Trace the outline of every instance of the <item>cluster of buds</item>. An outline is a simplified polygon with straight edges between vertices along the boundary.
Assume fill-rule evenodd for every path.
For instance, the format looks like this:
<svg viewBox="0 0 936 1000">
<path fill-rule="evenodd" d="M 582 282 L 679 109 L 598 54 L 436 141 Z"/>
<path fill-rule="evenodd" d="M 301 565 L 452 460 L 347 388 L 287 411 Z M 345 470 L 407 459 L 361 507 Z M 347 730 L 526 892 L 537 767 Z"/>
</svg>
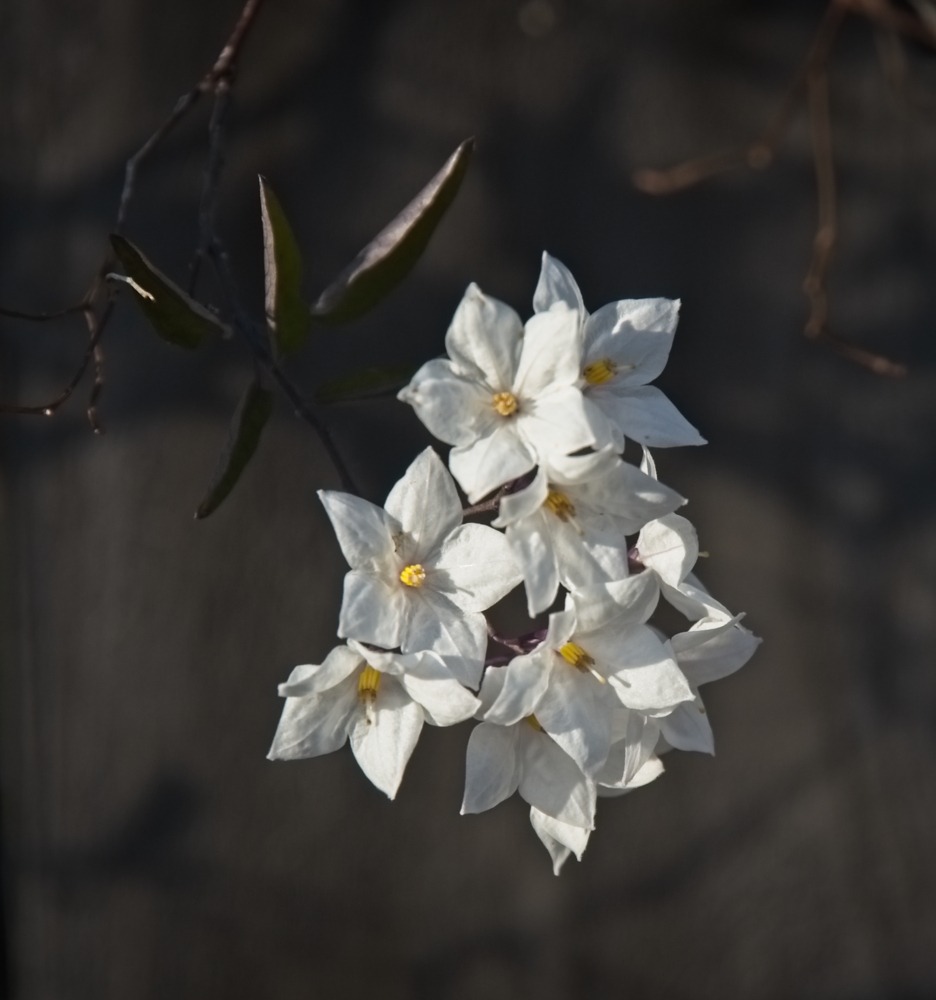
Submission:
<svg viewBox="0 0 936 1000">
<path fill-rule="evenodd" d="M 344 640 L 320 664 L 298 666 L 279 690 L 287 702 L 270 752 L 271 760 L 311 757 L 350 745 L 366 777 L 393 799 L 424 722 L 443 726 L 477 718 L 468 743 L 463 814 L 488 810 L 516 792 L 531 806 L 531 824 L 551 854 L 556 874 L 571 853 L 580 858 L 594 825 L 597 796 L 619 796 L 661 775 L 660 754 L 672 748 L 713 753 L 713 738 L 698 687 L 735 671 L 750 658 L 758 642 L 691 572 L 699 554 L 695 529 L 677 510 L 685 499 L 658 480 L 649 448 L 705 443 L 652 381 L 667 363 L 680 303 L 665 299 L 621 300 L 588 315 L 575 280 L 562 264 L 545 254 L 531 319 L 524 325 L 512 309 L 470 285 L 446 334 L 447 357 L 425 363 L 400 395 L 438 439 L 452 446 L 448 467 L 431 447 L 417 457 L 381 508 L 349 493 L 320 492 L 348 565 L 337 635 Z M 483 613 L 523 582 L 531 618 L 549 610 L 565 592 L 562 608 L 549 614 L 547 626 L 513 638 L 494 634 Z M 661 596 L 687 618 L 687 630 L 669 637 L 649 623 Z M 476 509 L 497 511 L 491 525 L 466 521 L 456 482 Z M 640 468 L 622 460 L 627 439 L 644 448 Z M 489 644 L 505 653 L 488 657 Z"/>
</svg>

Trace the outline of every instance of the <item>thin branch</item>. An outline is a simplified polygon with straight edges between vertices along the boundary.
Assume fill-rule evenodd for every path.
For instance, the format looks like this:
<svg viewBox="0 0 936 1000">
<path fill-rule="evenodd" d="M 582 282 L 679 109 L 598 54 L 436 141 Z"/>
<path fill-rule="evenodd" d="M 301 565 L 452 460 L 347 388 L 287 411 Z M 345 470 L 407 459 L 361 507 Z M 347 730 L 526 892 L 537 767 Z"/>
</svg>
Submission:
<svg viewBox="0 0 936 1000">
<path fill-rule="evenodd" d="M 212 68 L 199 85 L 203 92 L 214 89 L 218 82 L 233 75 L 237 59 L 240 53 L 241 48 L 264 0 L 247 0 L 239 18 L 231 34 Z"/>
<path fill-rule="evenodd" d="M 0 307 L 0 316 L 15 319 L 37 322 L 46 322 L 55 320 L 84 311 L 87 306 L 87 298 L 79 302 L 60 310 L 49 313 L 37 313 L 27 312 Z"/>
<path fill-rule="evenodd" d="M 463 509 L 462 513 L 463 517 L 498 510 L 501 499 L 510 492 L 511 483 L 503 485 L 490 497 L 475 504 Z"/>
</svg>

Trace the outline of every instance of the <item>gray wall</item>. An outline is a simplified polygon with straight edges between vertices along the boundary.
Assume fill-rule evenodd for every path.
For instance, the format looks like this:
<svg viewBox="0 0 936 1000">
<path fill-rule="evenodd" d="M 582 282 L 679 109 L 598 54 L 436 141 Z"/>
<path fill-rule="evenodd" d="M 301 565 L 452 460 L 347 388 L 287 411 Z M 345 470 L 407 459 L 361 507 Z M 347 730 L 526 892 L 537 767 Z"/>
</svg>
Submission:
<svg viewBox="0 0 936 1000">
<path fill-rule="evenodd" d="M 856 22 L 837 51 L 832 91 L 842 196 L 842 243 L 832 288 L 839 329 L 912 365 L 906 382 L 879 381 L 803 340 L 803 281 L 815 219 L 808 135 L 802 119 L 770 172 L 732 175 L 666 200 L 647 198 L 630 187 L 630 172 L 745 140 L 761 127 L 804 53 L 821 4 L 711 0 L 565 0 L 553 31 L 538 39 L 521 33 L 514 1 L 270 0 L 244 52 L 222 195 L 221 225 L 247 298 L 259 309 L 262 283 L 256 172 L 267 174 L 288 210 L 306 255 L 310 297 L 402 205 L 465 135 L 478 135 L 478 155 L 462 195 L 412 278 L 375 315 L 318 341 L 293 368 L 305 388 L 367 362 L 419 361 L 439 352 L 446 323 L 469 279 L 527 312 L 543 247 L 570 265 L 592 307 L 622 296 L 681 295 L 684 313 L 671 363 L 660 383 L 712 444 L 659 455 L 663 477 L 687 496 L 706 550 L 705 582 L 766 641 L 751 665 L 707 695 L 719 756 L 671 755 L 665 777 L 632 797 L 603 804 L 585 860 L 555 879 L 518 800 L 480 817 L 458 817 L 467 727 L 425 732 L 394 804 L 363 779 L 349 752 L 287 765 L 264 760 L 280 708 L 274 685 L 333 644 L 343 562 L 314 491 L 338 482 L 312 433 L 280 406 L 255 462 L 225 506 L 203 524 L 191 520 L 249 365 L 225 342 L 190 356 L 159 343 L 125 299 L 106 338 L 105 437 L 89 434 L 81 395 L 54 419 L 5 417 L 1 426 L 3 601 L 2 799 L 8 951 L 17 998 L 479 997 L 922 998 L 936 991 L 936 669 L 936 504 L 934 482 L 934 66 L 918 52 L 903 95 L 885 88 L 871 30 Z M 94 271 L 113 219 L 125 159 L 214 58 L 240 2 L 4 0 L 0 19 L 0 303 L 50 309 L 78 296 Z M 127 234 L 180 280 L 192 250 L 205 135 L 202 108 L 145 168 Z M 386 400 L 335 410 L 334 429 L 369 497 L 379 500 L 429 437 L 406 407 Z M 84 347 L 80 320 L 38 328 L 0 320 L 2 398 L 42 399 L 64 382 Z"/>
</svg>

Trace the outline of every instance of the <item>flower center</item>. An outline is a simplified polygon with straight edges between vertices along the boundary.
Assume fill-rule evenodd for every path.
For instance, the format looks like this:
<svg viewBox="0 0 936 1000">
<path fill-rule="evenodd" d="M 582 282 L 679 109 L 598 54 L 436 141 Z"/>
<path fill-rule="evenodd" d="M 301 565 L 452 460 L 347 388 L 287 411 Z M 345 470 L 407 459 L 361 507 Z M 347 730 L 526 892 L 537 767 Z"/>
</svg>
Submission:
<svg viewBox="0 0 936 1000">
<path fill-rule="evenodd" d="M 535 730 L 539 732 L 543 732 L 543 728 L 537 719 L 536 716 L 531 714 L 530 716 L 526 717 L 525 721 Z"/>
<path fill-rule="evenodd" d="M 504 417 L 510 416 L 516 412 L 518 408 L 518 403 L 514 395 L 509 392 L 499 392 L 492 397 L 492 406 L 498 414 Z"/>
<path fill-rule="evenodd" d="M 607 382 L 613 378 L 618 372 L 618 366 L 611 358 L 605 358 L 594 362 L 586 366 L 583 371 L 583 375 L 587 383 L 591 385 L 599 385 Z"/>
<path fill-rule="evenodd" d="M 572 666 L 585 671 L 594 665 L 594 659 L 580 646 L 573 642 L 569 642 L 559 649 L 560 655 Z"/>
<path fill-rule="evenodd" d="M 358 688 L 358 692 L 359 698 L 363 701 L 367 701 L 375 697 L 379 687 L 381 675 L 378 671 L 368 663 L 359 677 Z"/>
<path fill-rule="evenodd" d="M 426 572 L 421 564 L 413 564 L 405 567 L 400 574 L 400 579 L 406 586 L 413 587 L 418 587 L 422 586 L 426 578 Z"/>
<path fill-rule="evenodd" d="M 564 494 L 556 490 L 550 489 L 543 504 L 560 519 L 564 522 L 575 516 L 576 511 L 574 506 L 570 499 Z"/>
</svg>

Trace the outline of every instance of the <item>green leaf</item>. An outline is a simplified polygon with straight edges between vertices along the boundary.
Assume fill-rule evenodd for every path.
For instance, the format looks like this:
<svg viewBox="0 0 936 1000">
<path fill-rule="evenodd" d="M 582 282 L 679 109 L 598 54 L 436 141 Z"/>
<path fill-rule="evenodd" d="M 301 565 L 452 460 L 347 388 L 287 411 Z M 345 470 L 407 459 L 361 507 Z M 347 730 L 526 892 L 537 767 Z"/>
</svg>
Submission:
<svg viewBox="0 0 936 1000">
<path fill-rule="evenodd" d="M 458 192 L 467 170 L 474 147 L 474 138 L 462 142 L 442 168 L 408 206 L 377 236 L 356 257 L 321 295 L 312 309 L 312 316 L 331 322 L 346 322 L 367 312 L 399 284 L 419 259 L 437 226 Z"/>
<path fill-rule="evenodd" d="M 223 501 L 231 491 L 258 446 L 262 431 L 272 412 L 274 394 L 261 386 L 255 377 L 247 388 L 239 402 L 230 424 L 227 438 L 209 487 L 196 512 L 196 519 L 208 517 Z"/>
<path fill-rule="evenodd" d="M 420 366 L 410 364 L 385 367 L 370 367 L 359 372 L 330 381 L 319 387 L 315 394 L 316 402 L 322 404 L 356 401 L 386 395 L 401 388 L 407 383 Z"/>
<path fill-rule="evenodd" d="M 264 244 L 265 296 L 266 315 L 272 341 L 279 352 L 295 351 L 305 342 L 311 320 L 308 307 L 302 297 L 301 290 L 303 265 L 299 248 L 279 201 L 263 176 L 259 180 Z"/>
<path fill-rule="evenodd" d="M 157 269 L 138 248 L 120 235 L 111 234 L 110 239 L 115 253 L 130 280 L 128 282 L 137 294 L 137 301 L 159 336 L 170 343 L 188 349 L 195 349 L 208 339 L 226 331 L 226 326 L 212 313 L 191 297 Z"/>
</svg>

